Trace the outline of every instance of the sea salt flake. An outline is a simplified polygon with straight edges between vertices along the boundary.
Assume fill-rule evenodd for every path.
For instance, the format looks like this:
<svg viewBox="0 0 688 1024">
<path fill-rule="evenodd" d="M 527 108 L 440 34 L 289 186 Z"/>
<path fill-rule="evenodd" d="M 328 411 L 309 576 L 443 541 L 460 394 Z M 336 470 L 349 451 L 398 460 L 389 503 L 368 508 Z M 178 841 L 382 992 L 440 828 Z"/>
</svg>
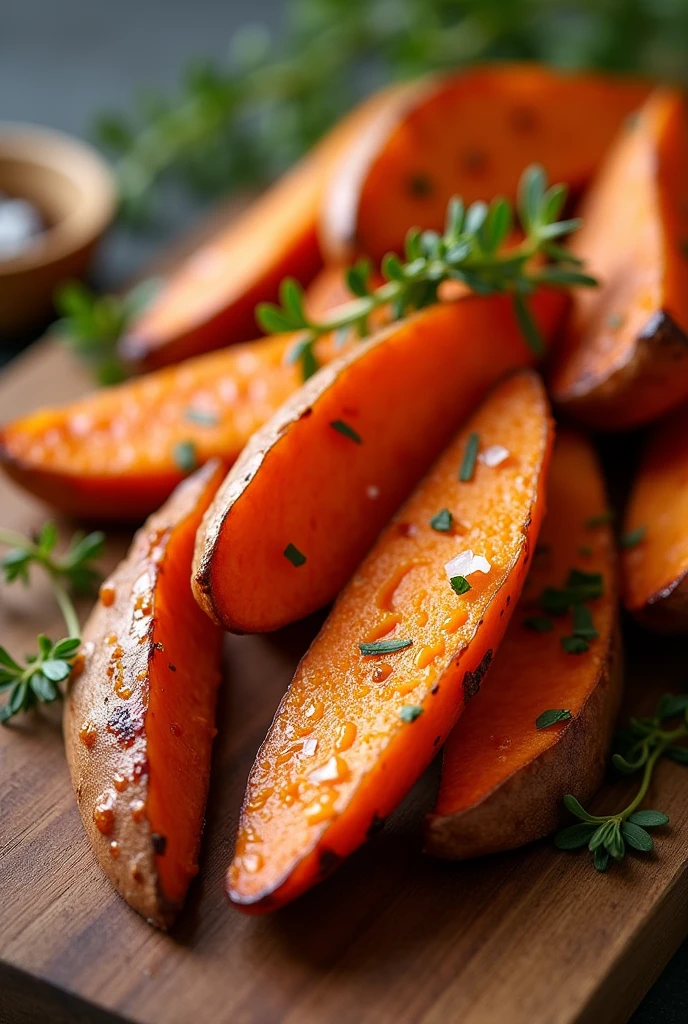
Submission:
<svg viewBox="0 0 688 1024">
<path fill-rule="evenodd" d="M 450 580 L 457 576 L 467 577 L 473 573 L 478 572 L 485 574 L 490 571 L 491 565 L 483 555 L 475 555 L 472 550 L 468 549 L 458 554 L 448 562 L 444 566 L 447 577 Z"/>
<path fill-rule="evenodd" d="M 507 459 L 511 453 L 506 447 L 497 444 L 489 447 L 478 456 L 479 461 L 488 467 L 493 468 L 499 465 Z"/>
<path fill-rule="evenodd" d="M 314 738 L 310 738 L 305 741 L 303 746 L 302 751 L 303 756 L 309 757 L 314 755 L 316 751 L 318 743 L 318 740 Z"/>
</svg>

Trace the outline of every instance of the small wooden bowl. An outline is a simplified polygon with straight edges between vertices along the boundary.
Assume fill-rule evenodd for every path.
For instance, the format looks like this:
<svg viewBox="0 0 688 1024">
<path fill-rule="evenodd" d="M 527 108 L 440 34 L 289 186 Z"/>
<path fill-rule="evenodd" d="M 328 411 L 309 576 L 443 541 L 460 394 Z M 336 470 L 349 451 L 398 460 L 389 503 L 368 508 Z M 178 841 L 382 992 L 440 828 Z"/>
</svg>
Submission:
<svg viewBox="0 0 688 1024">
<path fill-rule="evenodd" d="M 0 333 L 18 332 L 39 325 L 47 320 L 51 311 L 54 291 L 62 280 L 83 275 L 97 242 L 113 219 L 116 206 L 116 191 L 112 174 L 107 165 L 91 147 L 62 133 L 34 126 L 0 122 L 0 193 L 30 201 L 37 207 L 47 228 L 24 252 L 9 258 L 0 258 Z"/>
</svg>

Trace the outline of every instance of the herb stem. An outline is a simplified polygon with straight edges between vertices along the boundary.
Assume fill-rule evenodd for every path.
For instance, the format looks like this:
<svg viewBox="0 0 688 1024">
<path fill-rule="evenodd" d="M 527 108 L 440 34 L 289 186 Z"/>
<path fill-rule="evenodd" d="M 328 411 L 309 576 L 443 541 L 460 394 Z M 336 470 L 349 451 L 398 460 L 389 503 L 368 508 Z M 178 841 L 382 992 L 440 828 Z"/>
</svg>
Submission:
<svg viewBox="0 0 688 1024">
<path fill-rule="evenodd" d="M 64 585 L 53 572 L 49 572 L 53 594 L 65 621 L 68 637 L 80 637 L 81 629 L 78 617 L 73 603 L 70 598 Z"/>
</svg>

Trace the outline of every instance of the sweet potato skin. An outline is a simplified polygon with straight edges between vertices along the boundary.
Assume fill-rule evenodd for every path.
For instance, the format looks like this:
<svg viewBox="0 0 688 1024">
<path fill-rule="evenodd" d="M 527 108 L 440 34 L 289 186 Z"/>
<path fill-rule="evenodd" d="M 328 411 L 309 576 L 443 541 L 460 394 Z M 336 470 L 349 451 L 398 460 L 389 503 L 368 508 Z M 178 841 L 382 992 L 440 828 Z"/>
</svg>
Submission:
<svg viewBox="0 0 688 1024">
<path fill-rule="evenodd" d="M 168 928 L 179 909 L 196 868 L 208 786 L 216 694 L 220 679 L 221 633 L 198 609 L 187 585 L 194 535 L 201 514 L 223 474 L 223 466 L 215 460 L 184 482 L 161 510 L 138 532 L 128 555 L 101 589 L 101 596 L 84 628 L 80 670 L 70 680 L 63 721 L 67 759 L 85 830 L 104 873 L 132 907 L 158 927 Z"/>
<path fill-rule="evenodd" d="M 443 772 L 437 806 L 426 822 L 426 851 L 446 859 L 465 859 L 515 848 L 547 835 L 561 822 L 564 794 L 572 793 L 585 804 L 602 782 L 618 709 L 622 686 L 620 633 L 616 613 L 616 559 L 610 526 L 585 527 L 588 520 L 607 507 L 603 478 L 591 445 L 581 435 L 558 433 L 547 490 L 547 510 L 534 563 L 505 637 L 481 691 L 449 737 L 443 756 Z M 571 631 L 570 615 L 555 619 L 552 633 L 534 633 L 525 627 L 522 620 L 539 612 L 537 598 L 545 586 L 561 586 L 572 566 L 603 574 L 605 594 L 590 605 L 599 637 L 583 655 L 570 655 L 561 650 L 560 637 Z M 547 708 L 570 709 L 574 718 L 542 731 L 535 729 L 535 718 Z M 579 554 L 581 545 L 589 554 Z"/>
<path fill-rule="evenodd" d="M 688 126 L 684 99 L 677 90 L 661 89 L 653 93 L 630 126 L 619 136 L 582 206 L 583 227 L 572 239 L 571 248 L 600 282 L 600 288 L 574 294 L 572 313 L 562 347 L 555 358 L 551 379 L 552 396 L 563 409 L 585 423 L 600 429 L 627 429 L 649 422 L 688 398 L 688 262 L 684 248 L 688 227 L 688 212 L 685 201 L 684 170 L 688 162 Z"/>
<path fill-rule="evenodd" d="M 336 602 L 330 616 L 301 663 L 251 771 L 241 818 L 235 858 L 228 875 L 228 893 L 235 904 L 254 913 L 276 908 L 304 892 L 365 840 L 367 833 L 396 806 L 435 753 L 465 705 L 477 693 L 516 602 L 539 527 L 552 432 L 546 397 L 537 375 L 525 371 L 499 385 L 460 432 L 386 530 Z M 457 472 L 470 432 L 477 431 L 486 448 L 509 436 L 512 445 L 510 462 L 493 470 L 479 463 L 470 482 L 459 481 Z M 466 545 L 490 560 L 489 572 L 471 574 L 471 592 L 455 595 L 445 575 L 445 564 Z M 365 657 L 357 644 L 380 639 L 413 639 L 413 646 L 380 656 Z M 432 530 L 429 519 L 444 505 L 454 511 L 455 533 Z M 415 708 L 412 722 L 401 717 L 403 706 Z"/>
<path fill-rule="evenodd" d="M 649 84 L 606 76 L 565 74 L 535 64 L 481 65 L 450 76 L 435 76 L 418 82 L 415 91 L 399 97 L 376 122 L 364 127 L 358 139 L 342 155 L 325 198 L 321 226 L 322 243 L 327 260 L 347 262 L 361 252 L 378 261 L 388 251 L 401 251 L 406 230 L 414 226 L 442 230 L 448 199 L 460 194 L 466 203 L 502 194 L 515 199 L 519 177 L 527 165 L 537 161 L 546 167 L 551 180 L 567 182 L 575 193 L 586 186 L 623 119 L 641 103 L 649 91 Z"/>
<path fill-rule="evenodd" d="M 254 434 L 218 492 L 198 534 L 193 581 L 198 601 L 215 620 L 233 632 L 269 632 L 312 612 L 336 597 L 386 522 L 464 418 L 502 374 L 532 363 L 533 357 L 520 332 L 509 296 L 486 298 L 472 296 L 453 303 L 431 307 L 390 326 L 315 375 L 263 429 Z M 533 301 L 544 337 L 552 337 L 567 301 L 561 293 L 541 291 Z M 361 443 L 354 443 L 331 427 L 341 420 L 357 431 Z M 305 563 L 295 567 L 283 554 L 290 543 L 306 557 Z"/>
<path fill-rule="evenodd" d="M 394 86 L 373 95 L 346 117 L 295 167 L 253 203 L 245 213 L 193 253 L 164 285 L 160 293 L 121 340 L 120 355 L 134 370 L 148 371 L 256 336 L 255 306 L 262 301 L 276 301 L 281 280 L 290 275 L 307 286 L 323 264 L 317 233 L 317 224 L 323 191 L 338 155 L 368 122 L 375 119 L 403 88 Z"/>
<path fill-rule="evenodd" d="M 647 626 L 659 632 L 688 632 L 688 443 L 688 408 L 684 407 L 657 425 L 646 443 L 629 498 L 624 521 L 624 534 L 631 535 L 636 531 L 643 531 L 640 541 L 622 553 L 623 602 L 628 611 Z"/>
</svg>

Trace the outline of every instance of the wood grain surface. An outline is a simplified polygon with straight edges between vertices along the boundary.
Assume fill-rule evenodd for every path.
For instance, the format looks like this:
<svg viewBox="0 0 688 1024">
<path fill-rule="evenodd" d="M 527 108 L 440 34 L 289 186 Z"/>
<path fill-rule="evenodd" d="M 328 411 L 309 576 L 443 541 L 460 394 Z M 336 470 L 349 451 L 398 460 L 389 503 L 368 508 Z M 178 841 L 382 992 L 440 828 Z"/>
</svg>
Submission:
<svg viewBox="0 0 688 1024">
<path fill-rule="evenodd" d="M 318 624 L 313 619 L 272 636 L 226 638 L 226 683 L 222 697 L 200 874 L 177 926 L 169 936 L 153 930 L 112 889 L 89 850 L 70 787 L 56 706 L 0 731 L 0 1024 L 131 1021 L 140 1024 L 319 1024 L 387 1021 L 477 1024 L 606 1024 L 624 1021 L 688 931 L 688 770 L 670 762 L 659 765 L 650 800 L 671 816 L 672 827 L 657 839 L 657 855 L 632 857 L 604 876 L 594 873 L 588 854 L 562 854 L 546 841 L 513 853 L 457 865 L 434 861 L 422 853 L 421 818 L 433 801 L 437 765 L 427 773 L 378 837 L 315 890 L 273 917 L 246 918 L 224 901 L 223 877 L 232 849 L 243 787 L 253 758 L 297 662 Z M 58 397 L 65 400 L 89 386 L 67 352 L 43 341 L 14 363 L 0 381 L 0 409 L 3 420 Z M 659 693 L 685 684 L 685 658 L 681 641 L 654 640 L 631 626 L 628 637 L 629 699 L 637 712 L 652 704 Z M 32 648 L 38 630 L 57 636 L 63 630 L 46 586 L 3 588 L 0 609 L 0 642 L 19 653 Z M 29 531 L 45 520 L 46 510 L 3 480 L 0 484 L 0 524 Z M 599 794 L 598 808 L 613 808 L 629 787 L 616 781 Z M 106 570 L 122 554 L 129 537 L 110 534 Z M 63 539 L 74 527 L 63 524 Z"/>
</svg>

